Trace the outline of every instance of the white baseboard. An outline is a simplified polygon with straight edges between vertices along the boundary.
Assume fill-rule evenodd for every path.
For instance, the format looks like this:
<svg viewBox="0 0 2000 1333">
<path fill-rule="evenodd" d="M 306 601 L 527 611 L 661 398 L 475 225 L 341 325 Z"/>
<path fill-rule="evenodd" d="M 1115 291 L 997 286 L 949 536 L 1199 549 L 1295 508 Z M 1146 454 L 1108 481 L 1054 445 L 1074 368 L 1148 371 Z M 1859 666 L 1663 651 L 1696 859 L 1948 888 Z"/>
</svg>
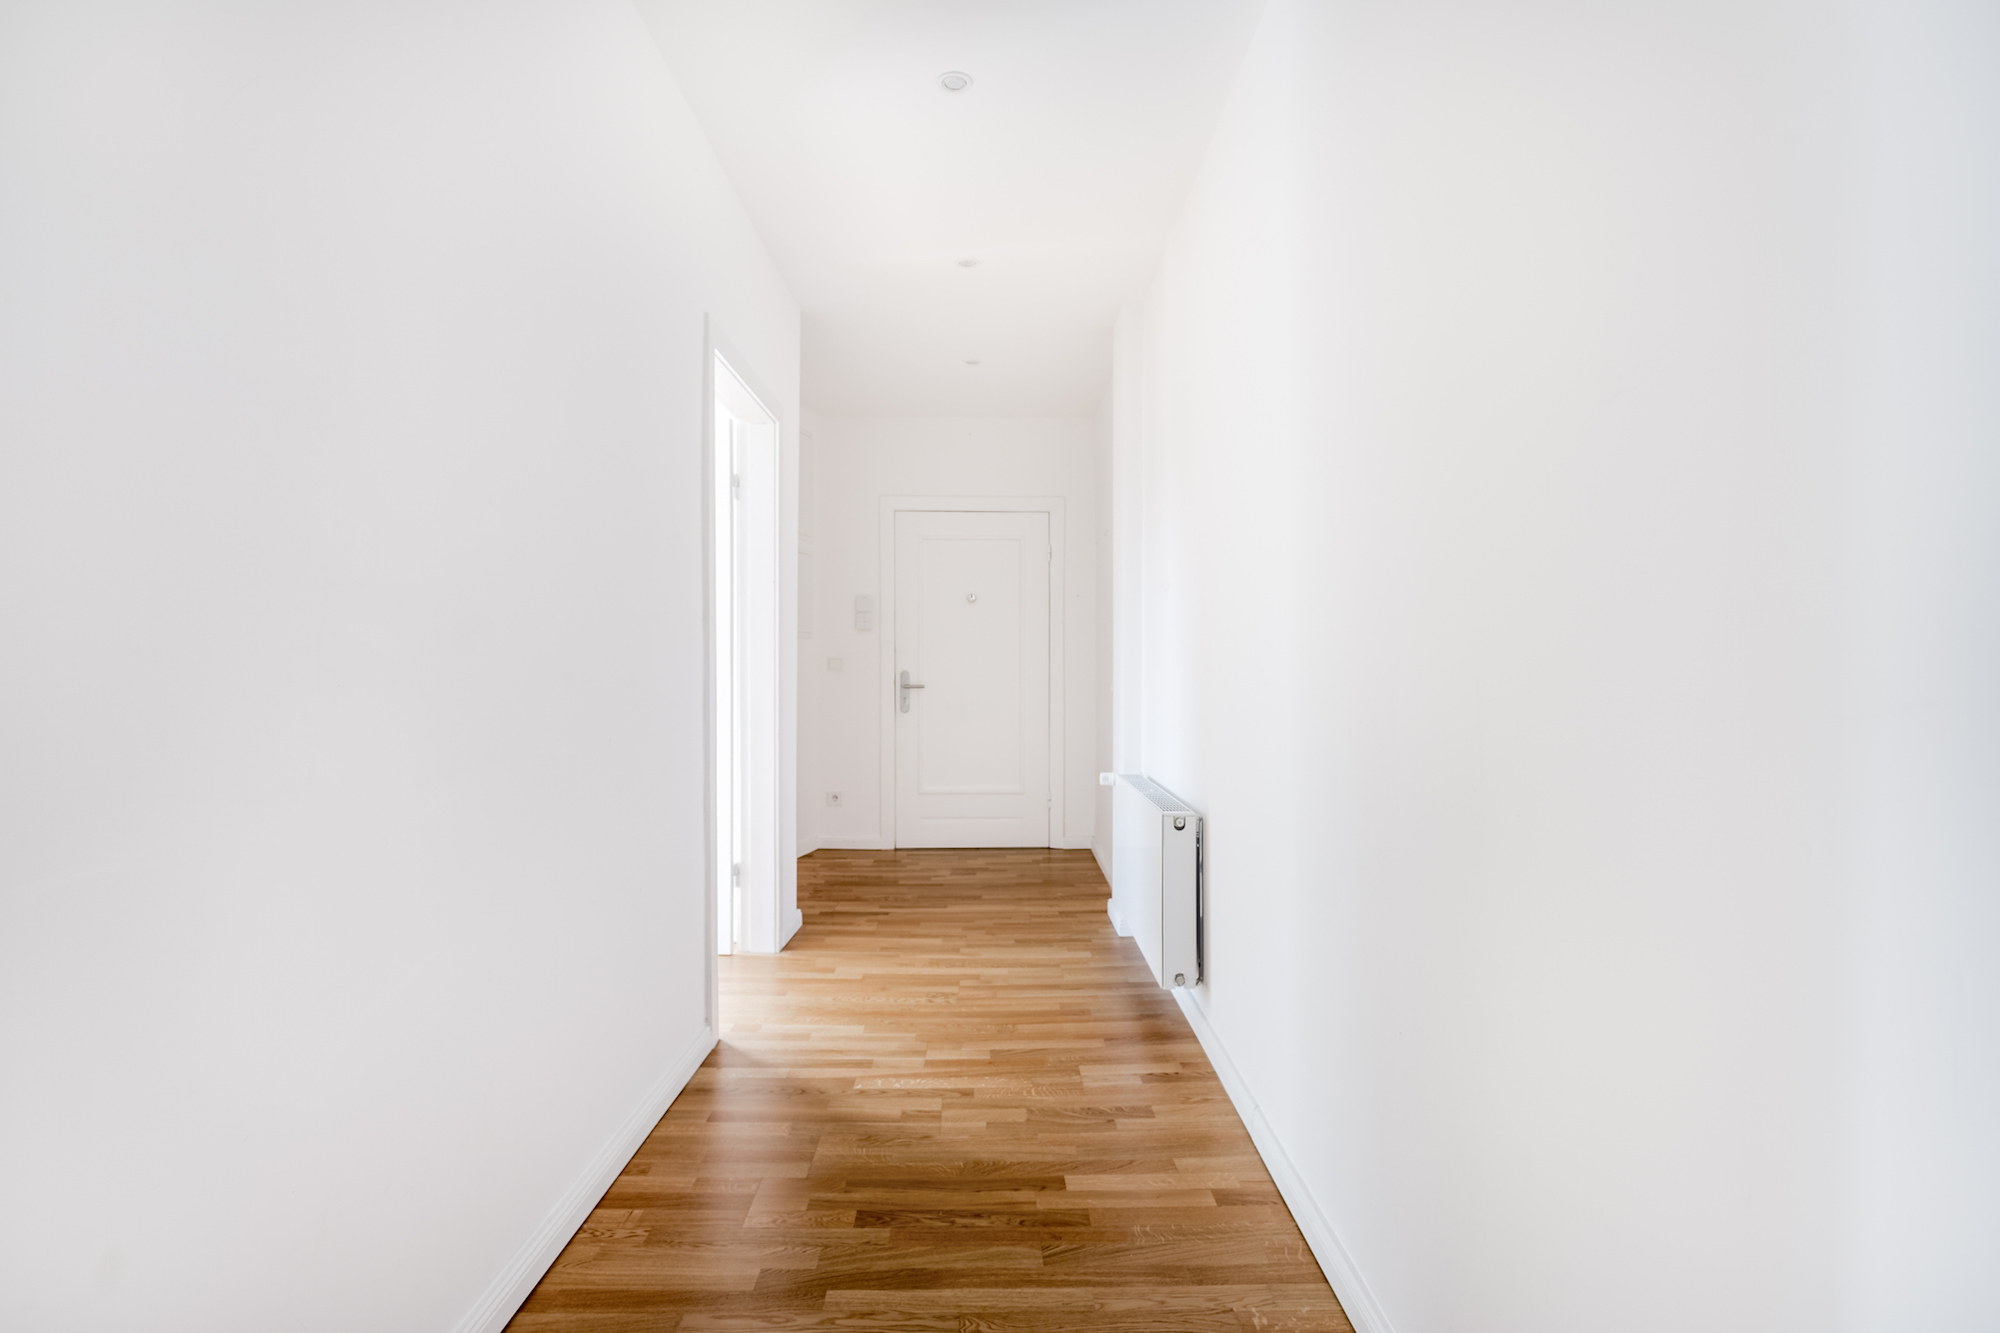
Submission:
<svg viewBox="0 0 2000 1333">
<path fill-rule="evenodd" d="M 1115 897 L 1106 898 L 1107 913 L 1117 934 L 1122 937 L 1130 937 L 1133 933 L 1119 909 Z M 1206 1049 L 1207 1044 L 1204 1040 L 1203 1044 Z"/>
<path fill-rule="evenodd" d="M 879 836 L 871 837 L 823 837 L 819 839 L 819 849 L 880 850 L 892 850 L 888 842 Z M 1050 844 L 1054 848 L 1064 850 L 1091 850 L 1091 844 L 1086 841 L 1063 841 Z"/>
<path fill-rule="evenodd" d="M 1268 1123 L 1193 991 L 1175 988 L 1173 994 L 1218 1075 L 1313 1254 L 1357 1333 L 1393 1333 L 1392 1325 Z"/>
<path fill-rule="evenodd" d="M 455 1325 L 452 1333 L 497 1333 L 504 1328 L 691 1078 L 716 1042 L 714 1031 L 706 1027 L 667 1069 L 554 1205 L 469 1311 Z"/>
</svg>

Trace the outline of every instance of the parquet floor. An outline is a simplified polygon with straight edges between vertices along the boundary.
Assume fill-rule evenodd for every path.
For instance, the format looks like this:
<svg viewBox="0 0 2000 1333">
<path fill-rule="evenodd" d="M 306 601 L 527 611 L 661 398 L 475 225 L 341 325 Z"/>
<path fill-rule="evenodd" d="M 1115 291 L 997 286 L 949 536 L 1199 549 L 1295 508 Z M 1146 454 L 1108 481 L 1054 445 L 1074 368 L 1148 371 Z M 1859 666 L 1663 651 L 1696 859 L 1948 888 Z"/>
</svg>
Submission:
<svg viewBox="0 0 2000 1333">
<path fill-rule="evenodd" d="M 712 1329 L 1148 1333 L 1351 1333 L 1347 1322 L 1177 1006 L 1105 918 L 1106 887 L 1088 851 L 819 852 L 800 861 L 800 900 L 806 924 L 783 955 L 723 958 L 723 1040 L 510 1324 L 515 1333 L 706 1333 Z"/>
</svg>

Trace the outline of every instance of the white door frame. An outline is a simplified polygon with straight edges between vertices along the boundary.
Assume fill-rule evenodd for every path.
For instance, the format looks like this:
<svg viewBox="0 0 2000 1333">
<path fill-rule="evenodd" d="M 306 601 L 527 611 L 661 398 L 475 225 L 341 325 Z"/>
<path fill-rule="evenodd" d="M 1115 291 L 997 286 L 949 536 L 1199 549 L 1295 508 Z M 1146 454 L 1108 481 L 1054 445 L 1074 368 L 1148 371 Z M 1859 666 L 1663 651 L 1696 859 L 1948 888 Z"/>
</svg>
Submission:
<svg viewBox="0 0 2000 1333">
<path fill-rule="evenodd" d="M 883 848 L 896 848 L 896 721 L 895 516 L 900 511 L 1037 512 L 1048 515 L 1050 547 L 1048 605 L 1049 689 L 1048 750 L 1050 808 L 1048 837 L 1051 848 L 1067 846 L 1065 774 L 1065 624 L 1067 616 L 1064 504 L 1063 497 L 883 496 L 880 502 L 879 546 L 880 632 L 878 699 L 880 714 L 880 835 Z"/>
<path fill-rule="evenodd" d="M 785 520 L 790 469 L 784 465 L 793 427 L 785 418 L 781 400 L 755 371 L 755 363 L 722 335 L 711 316 L 705 323 L 699 448 L 701 452 L 704 627 L 704 879 L 704 944 L 708 1019 L 712 1030 L 720 1033 L 719 995 L 717 875 L 724 854 L 716 839 L 717 718 L 715 568 L 717 522 L 715 459 L 716 364 L 719 359 L 771 416 L 776 428 L 774 519 L 775 579 L 769 616 L 773 620 L 775 697 L 765 702 L 773 711 L 776 738 L 768 758 L 775 805 L 769 814 L 776 844 L 775 867 L 753 916 L 760 927 L 746 943 L 750 952 L 777 952 L 798 928 L 795 867 L 786 855 L 791 843 L 789 788 L 795 786 L 794 766 L 787 761 L 786 746 L 795 739 L 785 699 L 786 687 L 795 674 L 796 637 L 784 633 L 786 597 L 796 593 L 788 584 L 787 563 L 796 564 L 796 540 Z"/>
</svg>

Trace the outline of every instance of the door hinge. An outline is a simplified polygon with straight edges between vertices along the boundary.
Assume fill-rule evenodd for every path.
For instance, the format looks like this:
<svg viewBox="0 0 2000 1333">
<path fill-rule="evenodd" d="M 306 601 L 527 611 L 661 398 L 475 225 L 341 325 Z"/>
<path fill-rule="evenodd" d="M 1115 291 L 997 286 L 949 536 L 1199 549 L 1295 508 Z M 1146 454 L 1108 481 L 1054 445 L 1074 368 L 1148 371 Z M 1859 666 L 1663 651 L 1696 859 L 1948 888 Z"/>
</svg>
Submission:
<svg viewBox="0 0 2000 1333">
<path fill-rule="evenodd" d="M 740 863 L 733 863 L 731 871 L 731 880 L 732 886 L 740 886 L 741 878 L 741 867 Z"/>
</svg>

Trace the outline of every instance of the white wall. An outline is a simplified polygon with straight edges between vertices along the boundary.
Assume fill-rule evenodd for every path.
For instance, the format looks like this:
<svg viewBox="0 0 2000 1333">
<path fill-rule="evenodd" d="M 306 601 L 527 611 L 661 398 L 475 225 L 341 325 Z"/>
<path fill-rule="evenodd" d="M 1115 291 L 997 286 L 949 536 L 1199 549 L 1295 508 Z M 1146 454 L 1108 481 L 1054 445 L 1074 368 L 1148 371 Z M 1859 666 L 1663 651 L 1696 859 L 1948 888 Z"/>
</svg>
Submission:
<svg viewBox="0 0 2000 1333">
<path fill-rule="evenodd" d="M 1850 352 L 1857 401 L 1846 493 L 1852 744 L 1848 768 L 1862 895 L 1857 925 L 1859 982 L 1849 1249 L 1857 1327 L 1964 1331 L 2000 1325 L 2000 993 L 2000 627 L 2000 217 L 2000 9 L 1971 3 L 1878 0 L 1865 8 L 1858 42 L 1866 53 L 1859 115 L 1868 151 L 1857 174 L 1858 285 Z"/>
<path fill-rule="evenodd" d="M 1292 1185 L 1293 1202 L 1359 1327 L 1400 1333 L 1991 1328 L 1999 1324 L 2000 1111 L 2000 700 L 2000 441 L 1997 39 L 1991 8 L 1940 3 L 1837 11 L 1776 4 L 1272 4 L 1155 285 L 1120 325 L 1114 386 L 1115 750 L 1207 813 L 1209 969 L 1194 1004 Z"/>
<path fill-rule="evenodd" d="M 10 5 L 0 15 L 0 979 L 0 1327 L 25 1330 L 446 1330 L 505 1303 L 567 1207 L 585 1206 L 704 1046 L 701 433 L 706 313 L 796 412 L 798 316 L 637 17 L 622 0 L 423 1 L 392 6 Z"/>
<path fill-rule="evenodd" d="M 1061 594 L 1066 659 L 1060 669 L 1066 697 L 1062 847 L 1090 847 L 1096 806 L 1097 745 L 1095 424 L 1091 418 L 862 419 L 817 417 L 819 611 L 802 678 L 801 703 L 820 786 L 799 796 L 813 808 L 820 847 L 886 847 L 879 787 L 885 759 L 881 752 L 882 632 L 854 629 L 854 596 L 864 593 L 875 596 L 879 623 L 887 571 L 880 570 L 880 503 L 882 496 L 1059 496 L 1065 501 L 1066 585 Z M 825 805 L 828 790 L 842 793 L 841 808 Z M 841 658 L 841 672 L 829 672 L 827 658 Z"/>
</svg>

